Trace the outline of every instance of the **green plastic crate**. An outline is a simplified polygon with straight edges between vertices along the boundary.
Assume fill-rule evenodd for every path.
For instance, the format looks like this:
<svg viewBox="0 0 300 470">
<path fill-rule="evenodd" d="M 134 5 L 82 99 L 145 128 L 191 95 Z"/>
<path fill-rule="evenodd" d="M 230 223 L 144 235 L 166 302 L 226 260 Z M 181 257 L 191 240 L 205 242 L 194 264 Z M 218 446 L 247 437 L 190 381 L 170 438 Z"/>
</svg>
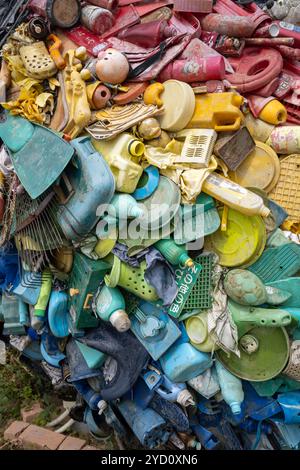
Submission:
<svg viewBox="0 0 300 470">
<path fill-rule="evenodd" d="M 189 317 L 188 312 L 195 310 L 203 310 L 210 309 L 212 305 L 211 288 L 212 284 L 211 280 L 212 274 L 212 260 L 213 262 L 212 253 L 207 255 L 200 255 L 194 260 L 198 263 L 202 265 L 202 269 L 198 278 L 188 298 L 185 303 L 183 311 L 180 317 L 181 320 Z"/>
</svg>

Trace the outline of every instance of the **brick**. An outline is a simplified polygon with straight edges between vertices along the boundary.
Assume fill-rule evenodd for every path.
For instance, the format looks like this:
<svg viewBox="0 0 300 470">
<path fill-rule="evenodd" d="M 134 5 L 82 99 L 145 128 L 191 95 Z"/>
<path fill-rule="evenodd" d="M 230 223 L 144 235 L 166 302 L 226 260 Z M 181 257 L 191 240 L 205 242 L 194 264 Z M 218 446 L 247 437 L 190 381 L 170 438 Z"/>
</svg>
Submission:
<svg viewBox="0 0 300 470">
<path fill-rule="evenodd" d="M 51 431 L 35 425 L 29 425 L 25 430 L 19 437 L 19 438 L 25 448 L 25 446 L 29 449 L 35 449 L 56 450 L 61 444 L 66 437 L 62 434 Z"/>
<path fill-rule="evenodd" d="M 97 448 L 93 446 L 88 445 L 86 446 L 81 450 L 96 451 L 100 450 L 98 449 Z"/>
<path fill-rule="evenodd" d="M 21 421 L 14 421 L 14 422 L 10 424 L 10 425 L 4 432 L 4 439 L 7 440 L 11 441 L 18 438 L 21 433 L 29 426 L 29 424 Z"/>
<path fill-rule="evenodd" d="M 85 446 L 86 442 L 85 440 L 70 436 L 68 436 L 62 443 L 59 447 L 58 450 L 79 450 L 83 448 Z"/>
<path fill-rule="evenodd" d="M 29 410 L 23 409 L 21 411 L 21 415 L 24 422 L 31 423 L 35 420 L 34 419 L 38 417 L 43 410 L 43 409 L 39 403 L 35 403 Z"/>
</svg>

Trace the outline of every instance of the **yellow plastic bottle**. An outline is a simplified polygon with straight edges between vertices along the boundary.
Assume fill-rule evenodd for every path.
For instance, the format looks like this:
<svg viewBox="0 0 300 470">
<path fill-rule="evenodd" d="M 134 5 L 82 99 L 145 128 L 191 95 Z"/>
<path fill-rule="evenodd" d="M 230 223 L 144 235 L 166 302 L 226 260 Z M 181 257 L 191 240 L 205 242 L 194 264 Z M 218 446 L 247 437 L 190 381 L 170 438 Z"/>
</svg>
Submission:
<svg viewBox="0 0 300 470">
<path fill-rule="evenodd" d="M 205 128 L 214 129 L 217 131 L 235 131 L 239 129 L 243 121 L 244 116 L 239 107 L 243 104 L 244 98 L 239 94 L 232 92 L 228 92 L 224 93 L 209 93 L 196 95 L 196 103 L 194 113 L 191 120 L 186 127 L 189 128 Z"/>
<path fill-rule="evenodd" d="M 252 216 L 253 215 L 260 215 L 264 217 L 269 215 L 270 211 L 264 204 L 263 199 L 258 195 L 227 179 L 220 176 L 215 173 L 210 173 L 204 182 L 202 188 L 203 191 L 213 197 L 230 207 L 246 215 Z"/>
<path fill-rule="evenodd" d="M 282 124 L 286 122 L 287 118 L 287 112 L 285 107 L 278 100 L 274 99 L 275 100 L 270 101 L 264 106 L 259 115 L 259 118 L 264 121 L 271 124 L 276 125 Z"/>
<path fill-rule="evenodd" d="M 103 156 L 109 165 L 115 178 L 116 186 L 116 191 L 127 193 L 133 193 L 136 188 L 143 171 L 143 169 L 139 164 L 139 158 L 143 155 L 145 147 L 143 143 L 132 135 L 128 133 L 123 133 L 114 139 L 106 141 L 92 140 L 93 145 L 98 152 Z"/>
<path fill-rule="evenodd" d="M 274 129 L 274 125 L 269 124 L 266 122 L 259 119 L 254 118 L 254 116 L 250 112 L 245 115 L 245 124 L 247 128 L 254 140 L 256 140 L 265 143 L 270 136 L 272 132 Z"/>
</svg>

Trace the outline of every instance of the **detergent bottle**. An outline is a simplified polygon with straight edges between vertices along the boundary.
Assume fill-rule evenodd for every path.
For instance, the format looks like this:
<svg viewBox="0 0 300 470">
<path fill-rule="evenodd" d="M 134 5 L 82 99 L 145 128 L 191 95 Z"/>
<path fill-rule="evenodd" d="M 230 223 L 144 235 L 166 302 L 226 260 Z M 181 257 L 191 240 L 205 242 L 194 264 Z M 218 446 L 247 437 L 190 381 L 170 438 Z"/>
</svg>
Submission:
<svg viewBox="0 0 300 470">
<path fill-rule="evenodd" d="M 230 180 L 224 178 L 215 173 L 211 173 L 207 177 L 203 184 L 202 189 L 204 192 L 222 202 L 226 205 L 246 215 L 259 215 L 266 217 L 269 215 L 270 211 L 264 204 L 263 199 L 258 195 L 235 183 Z"/>
<path fill-rule="evenodd" d="M 92 140 L 93 145 L 100 154 L 102 154 L 112 170 L 116 183 L 116 190 L 120 192 L 133 193 L 136 188 L 143 171 L 143 168 L 138 164 L 139 158 L 144 154 L 144 144 L 129 133 L 122 133 L 114 139 L 107 141 Z"/>
<path fill-rule="evenodd" d="M 176 266 L 181 264 L 187 267 L 192 267 L 194 264 L 192 259 L 188 255 L 186 251 L 182 246 L 178 246 L 172 239 L 161 239 L 154 244 L 155 247 L 171 264 Z"/>
<path fill-rule="evenodd" d="M 125 301 L 119 289 L 115 287 L 113 288 L 104 285 L 101 290 L 97 297 L 96 304 L 96 311 L 98 316 L 102 319 L 111 323 L 117 330 L 121 332 L 126 331 L 130 328 L 131 324 L 130 320 L 125 310 Z"/>
<path fill-rule="evenodd" d="M 230 407 L 233 414 L 241 414 L 241 405 L 244 399 L 244 394 L 241 380 L 237 377 L 232 374 L 227 370 L 223 366 L 220 362 L 216 361 L 215 366 L 222 394 L 224 400 Z"/>
<path fill-rule="evenodd" d="M 242 96 L 233 92 L 229 92 L 225 93 L 209 93 L 196 95 L 196 101 L 194 113 L 190 121 L 186 127 L 189 128 L 197 128 L 214 129 L 218 132 L 223 131 L 235 131 L 239 129 L 242 123 L 244 117 L 242 112 L 239 108 L 243 103 L 244 100 Z"/>
<path fill-rule="evenodd" d="M 272 147 L 278 154 L 291 154 L 296 153 L 296 154 L 300 153 L 300 126 L 281 126 L 275 128 L 270 135 L 266 143 Z"/>
</svg>

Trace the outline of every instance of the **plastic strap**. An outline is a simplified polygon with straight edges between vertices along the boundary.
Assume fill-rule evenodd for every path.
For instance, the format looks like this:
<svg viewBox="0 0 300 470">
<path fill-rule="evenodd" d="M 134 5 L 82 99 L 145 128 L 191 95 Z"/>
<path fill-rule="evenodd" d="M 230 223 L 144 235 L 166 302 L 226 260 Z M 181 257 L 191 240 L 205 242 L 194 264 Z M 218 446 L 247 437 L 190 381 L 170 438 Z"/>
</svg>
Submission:
<svg viewBox="0 0 300 470">
<path fill-rule="evenodd" d="M 140 65 L 128 73 L 127 80 L 131 80 L 131 79 L 135 78 L 141 74 L 157 61 L 161 59 L 166 50 L 167 46 L 167 42 L 163 41 L 160 45 L 159 47 L 159 51 L 157 52 L 152 56 L 147 59 Z"/>
</svg>

